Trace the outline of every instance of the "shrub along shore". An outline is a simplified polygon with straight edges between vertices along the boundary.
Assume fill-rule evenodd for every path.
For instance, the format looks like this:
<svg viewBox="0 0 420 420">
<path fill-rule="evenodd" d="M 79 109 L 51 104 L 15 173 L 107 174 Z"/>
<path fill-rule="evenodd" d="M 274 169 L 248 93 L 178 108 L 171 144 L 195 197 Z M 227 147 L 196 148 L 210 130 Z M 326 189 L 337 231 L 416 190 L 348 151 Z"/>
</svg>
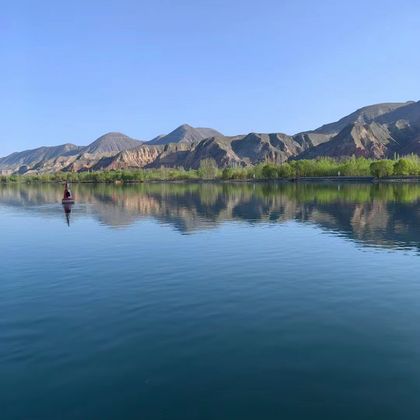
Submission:
<svg viewBox="0 0 420 420">
<path fill-rule="evenodd" d="M 379 179 L 393 177 L 397 178 L 412 177 L 420 177 L 420 157 L 416 155 L 411 155 L 406 157 L 389 160 L 374 160 L 363 158 L 351 158 L 343 160 L 336 160 L 329 158 L 324 158 L 313 160 L 299 160 L 278 164 L 268 162 L 248 167 L 233 167 L 222 169 L 217 168 L 216 162 L 210 158 L 202 161 L 199 169 L 186 170 L 182 168 L 134 169 L 88 172 L 63 172 L 43 174 L 9 175 L 0 175 L 0 183 L 15 183 L 60 182 L 69 181 L 75 183 L 112 183 L 119 182 L 126 183 L 158 181 L 242 180 L 297 180 L 301 178 L 314 178 L 347 177 L 364 179 L 371 178 Z"/>
</svg>

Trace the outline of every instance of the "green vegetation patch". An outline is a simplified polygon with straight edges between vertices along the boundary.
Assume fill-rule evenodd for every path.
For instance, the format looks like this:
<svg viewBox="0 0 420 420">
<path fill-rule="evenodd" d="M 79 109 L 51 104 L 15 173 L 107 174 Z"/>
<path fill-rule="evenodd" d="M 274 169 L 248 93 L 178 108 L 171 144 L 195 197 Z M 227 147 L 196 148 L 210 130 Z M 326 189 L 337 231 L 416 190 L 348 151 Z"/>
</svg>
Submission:
<svg viewBox="0 0 420 420">
<path fill-rule="evenodd" d="M 41 183 L 69 181 L 75 183 L 138 183 L 152 181 L 224 180 L 263 180 L 286 179 L 305 177 L 329 177 L 336 176 L 359 177 L 370 177 L 383 178 L 393 176 L 420 176 L 420 158 L 416 154 L 392 160 L 375 160 L 354 157 L 342 160 L 337 160 L 329 158 L 323 158 L 311 160 L 297 160 L 279 164 L 267 162 L 253 166 L 243 167 L 230 167 L 220 170 L 213 159 L 206 159 L 202 161 L 199 168 L 187 170 L 179 168 L 141 169 L 132 169 L 105 171 L 72 173 L 68 172 L 63 172 L 48 174 L 8 175 L 0 176 L 0 183 Z"/>
</svg>

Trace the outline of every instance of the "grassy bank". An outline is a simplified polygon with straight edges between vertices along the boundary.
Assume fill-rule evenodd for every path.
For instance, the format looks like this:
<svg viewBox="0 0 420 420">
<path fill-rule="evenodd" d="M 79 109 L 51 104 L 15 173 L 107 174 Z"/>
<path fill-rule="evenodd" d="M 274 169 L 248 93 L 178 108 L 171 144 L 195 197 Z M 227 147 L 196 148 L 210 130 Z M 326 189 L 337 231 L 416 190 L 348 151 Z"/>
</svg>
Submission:
<svg viewBox="0 0 420 420">
<path fill-rule="evenodd" d="M 185 170 L 181 168 L 173 169 L 166 168 L 156 169 L 123 170 L 71 173 L 64 172 L 49 174 L 40 174 L 0 176 L 0 183 L 15 183 L 22 182 L 27 183 L 60 182 L 69 181 L 73 183 L 110 183 L 121 182 L 126 183 L 156 181 L 243 180 L 257 180 L 296 179 L 304 177 L 319 178 L 338 177 L 372 177 L 376 178 L 420 176 L 420 158 L 416 155 L 392 160 L 373 160 L 362 158 L 352 158 L 344 160 L 337 160 L 326 158 L 311 160 L 299 160 L 281 164 L 263 163 L 255 166 L 218 169 L 214 161 L 210 159 L 203 161 L 199 169 Z"/>
</svg>

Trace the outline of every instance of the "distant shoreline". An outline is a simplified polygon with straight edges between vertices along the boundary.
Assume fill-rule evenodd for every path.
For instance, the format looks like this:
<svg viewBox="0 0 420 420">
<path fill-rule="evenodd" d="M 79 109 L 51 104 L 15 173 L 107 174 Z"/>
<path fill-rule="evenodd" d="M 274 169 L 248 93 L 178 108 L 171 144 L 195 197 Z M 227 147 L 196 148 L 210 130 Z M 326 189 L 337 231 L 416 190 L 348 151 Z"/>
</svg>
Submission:
<svg viewBox="0 0 420 420">
<path fill-rule="evenodd" d="M 371 176 L 366 177 L 360 176 L 331 176 L 329 177 L 303 177 L 297 178 L 293 180 L 289 180 L 289 182 L 346 182 L 354 182 L 377 183 L 412 182 L 420 182 L 420 176 L 395 176 L 378 178 Z"/>
<path fill-rule="evenodd" d="M 132 180 L 124 181 L 120 180 L 106 181 L 82 180 L 75 180 L 69 181 L 74 184 L 109 185 L 133 185 L 158 183 L 193 184 L 227 184 L 274 183 L 278 184 L 311 183 L 365 183 L 369 184 L 386 183 L 420 183 L 420 176 L 395 176 L 378 178 L 371 176 L 322 176 L 316 177 L 312 176 L 311 177 L 277 178 L 234 179 L 160 179 Z M 0 185 L 33 184 L 63 184 L 65 180 L 33 180 L 29 179 L 25 180 L 25 177 L 21 177 L 17 180 L 11 180 L 7 182 L 0 182 Z"/>
<path fill-rule="evenodd" d="M 289 182 L 379 182 L 379 178 L 383 182 L 418 182 L 420 178 L 420 157 L 412 155 L 392 160 L 376 160 L 354 157 L 343 160 L 322 159 L 316 160 L 298 160 L 276 164 L 271 162 L 263 162 L 256 165 L 219 168 L 214 159 L 206 159 L 202 160 L 199 167 L 186 169 L 182 167 L 138 168 L 115 169 L 104 171 L 93 171 L 88 169 L 81 171 L 41 173 L 27 173 L 0 175 L 0 183 L 22 182 L 29 183 L 61 182 L 84 183 L 137 183 L 159 181 L 173 182 L 180 181 L 186 182 L 219 181 L 252 182 L 270 181 Z"/>
<path fill-rule="evenodd" d="M 362 158 L 353 158 L 337 161 L 329 159 L 309 160 L 299 160 L 278 164 L 267 162 L 252 166 L 219 168 L 214 160 L 206 159 L 201 162 L 199 168 L 194 169 L 174 168 L 167 168 L 163 167 L 155 169 L 147 168 L 116 169 L 107 171 L 90 171 L 41 173 L 0 175 L 0 183 L 32 183 L 61 182 L 107 184 L 155 182 L 265 182 L 356 182 L 360 183 L 391 182 L 420 182 L 420 157 L 415 155 L 393 160 L 374 160 Z"/>
</svg>

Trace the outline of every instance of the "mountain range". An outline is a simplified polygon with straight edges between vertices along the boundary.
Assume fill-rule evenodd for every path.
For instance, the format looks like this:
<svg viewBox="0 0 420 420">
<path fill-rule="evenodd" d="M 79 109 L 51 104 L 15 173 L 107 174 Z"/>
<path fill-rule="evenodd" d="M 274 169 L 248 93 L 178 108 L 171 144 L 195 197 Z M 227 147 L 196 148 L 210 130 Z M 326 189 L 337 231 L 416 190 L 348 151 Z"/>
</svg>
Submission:
<svg viewBox="0 0 420 420">
<path fill-rule="evenodd" d="M 333 123 L 326 124 L 314 130 L 290 135 L 282 133 L 252 133 L 234 136 L 226 136 L 212 128 L 197 128 L 184 124 L 168 134 L 159 136 L 149 141 L 143 141 L 131 138 L 122 133 L 112 132 L 103 135 L 87 146 L 78 146 L 70 143 L 52 147 L 45 147 L 14 153 L 0 159 L 0 173 L 15 173 L 26 174 L 65 171 L 107 170 L 133 168 L 185 167 L 185 169 L 198 168 L 202 160 L 210 158 L 220 167 L 253 165 L 265 161 L 281 163 L 291 159 L 310 159 L 328 156 L 336 158 L 355 156 L 363 156 L 377 159 L 391 157 L 395 155 L 420 154 L 420 102 L 409 101 L 402 103 L 385 103 L 363 107 Z"/>
</svg>

